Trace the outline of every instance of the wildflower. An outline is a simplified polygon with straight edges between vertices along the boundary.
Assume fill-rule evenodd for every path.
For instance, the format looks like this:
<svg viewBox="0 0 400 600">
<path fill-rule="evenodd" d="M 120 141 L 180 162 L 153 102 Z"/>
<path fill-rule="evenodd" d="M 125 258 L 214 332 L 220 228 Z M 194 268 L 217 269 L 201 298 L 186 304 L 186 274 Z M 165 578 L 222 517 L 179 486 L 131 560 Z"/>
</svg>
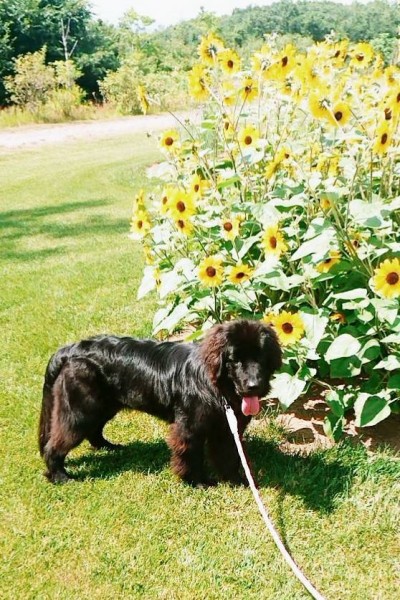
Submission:
<svg viewBox="0 0 400 600">
<path fill-rule="evenodd" d="M 346 321 L 345 315 L 343 313 L 339 312 L 335 312 L 330 315 L 329 319 L 334 322 L 341 324 L 344 324 Z"/>
<path fill-rule="evenodd" d="M 160 210 L 161 214 L 165 214 L 169 211 L 172 199 L 178 190 L 172 186 L 166 186 L 163 190 L 161 195 Z"/>
<path fill-rule="evenodd" d="M 218 256 L 211 256 L 204 259 L 200 264 L 198 268 L 198 276 L 203 285 L 210 287 L 215 287 L 221 284 L 223 279 L 223 275 L 222 258 Z"/>
<path fill-rule="evenodd" d="M 341 256 L 340 252 L 336 250 L 331 250 L 328 257 L 323 261 L 316 266 L 317 270 L 321 273 L 328 273 L 333 266 L 339 262 L 340 262 Z"/>
<path fill-rule="evenodd" d="M 356 44 L 350 53 L 351 57 L 351 61 L 350 62 L 351 66 L 364 68 L 368 66 L 372 61 L 374 57 L 374 51 L 371 45 L 365 42 L 360 43 Z"/>
<path fill-rule="evenodd" d="M 240 95 L 243 101 L 250 102 L 257 98 L 259 92 L 258 89 L 258 85 L 256 81 L 251 77 L 249 76 L 244 78 L 240 91 Z"/>
<path fill-rule="evenodd" d="M 329 122 L 335 126 L 340 125 L 346 125 L 350 119 L 352 115 L 351 110 L 349 104 L 343 101 L 339 101 L 333 105 L 331 111 L 328 111 Z"/>
<path fill-rule="evenodd" d="M 242 147 L 247 148 L 254 147 L 255 143 L 259 140 L 259 133 L 257 129 L 252 125 L 247 126 L 242 128 L 238 133 L 238 139 L 239 143 Z"/>
<path fill-rule="evenodd" d="M 221 232 L 224 239 L 232 241 L 239 235 L 240 224 L 241 220 L 237 217 L 231 219 L 227 219 L 222 222 L 221 227 Z"/>
<path fill-rule="evenodd" d="M 151 228 L 151 224 L 147 214 L 144 210 L 138 210 L 134 215 L 131 220 L 131 227 L 130 231 L 134 234 L 136 238 L 141 238 L 145 236 Z"/>
<path fill-rule="evenodd" d="M 249 266 L 243 263 L 240 263 L 230 268 L 228 276 L 229 281 L 235 284 L 241 284 L 250 279 L 251 275 L 252 275 L 253 271 Z"/>
<path fill-rule="evenodd" d="M 287 246 L 285 242 L 282 234 L 279 230 L 278 224 L 276 224 L 267 228 L 264 232 L 262 239 L 262 246 L 266 255 L 270 254 L 274 255 L 278 257 L 287 250 Z"/>
<path fill-rule="evenodd" d="M 208 34 L 207 36 L 203 37 L 200 44 L 198 48 L 198 53 L 203 62 L 208 65 L 213 65 L 219 54 L 224 48 L 223 43 L 219 38 L 212 34 Z"/>
<path fill-rule="evenodd" d="M 229 48 L 218 53 L 218 60 L 222 68 L 225 73 L 236 73 L 240 68 L 240 59 L 237 53 Z"/>
<path fill-rule="evenodd" d="M 193 224 L 189 219 L 184 217 L 180 217 L 175 220 L 175 224 L 179 232 L 180 233 L 187 237 L 189 237 L 193 232 L 194 228 Z"/>
<path fill-rule="evenodd" d="M 196 172 L 192 177 L 190 181 L 189 188 L 190 192 L 196 197 L 201 197 L 208 188 L 210 184 L 208 180 L 204 179 Z"/>
<path fill-rule="evenodd" d="M 390 124 L 384 119 L 378 127 L 376 131 L 376 135 L 374 143 L 372 148 L 373 152 L 380 155 L 385 154 L 388 150 L 390 146 L 392 139 L 392 130 Z"/>
<path fill-rule="evenodd" d="M 375 269 L 373 279 L 373 284 L 376 292 L 385 298 L 392 299 L 400 296 L 400 261 L 397 257 L 391 260 L 387 259 L 380 264 L 378 268 Z"/>
<path fill-rule="evenodd" d="M 169 209 L 172 215 L 176 219 L 186 219 L 196 213 L 196 207 L 193 195 L 182 190 L 177 190 L 173 195 L 169 203 Z"/>
<path fill-rule="evenodd" d="M 273 326 L 277 334 L 280 341 L 284 346 L 291 345 L 299 341 L 304 334 L 305 330 L 304 324 L 301 316 L 297 313 L 292 313 L 287 311 L 283 311 L 277 315 L 270 316 L 270 322 Z"/>
<path fill-rule="evenodd" d="M 161 148 L 166 150 L 169 152 L 173 152 L 179 145 L 179 134 L 177 130 L 173 129 L 174 130 L 168 130 L 163 133 L 160 142 Z"/>
<path fill-rule="evenodd" d="M 203 65 L 195 65 L 189 73 L 188 79 L 189 85 L 189 92 L 193 98 L 199 101 L 205 101 L 209 96 L 209 90 L 210 82 L 206 70 Z"/>
<path fill-rule="evenodd" d="M 137 88 L 137 95 L 143 114 L 146 115 L 148 111 L 150 105 L 148 100 L 145 88 L 141 85 L 140 84 Z"/>
</svg>

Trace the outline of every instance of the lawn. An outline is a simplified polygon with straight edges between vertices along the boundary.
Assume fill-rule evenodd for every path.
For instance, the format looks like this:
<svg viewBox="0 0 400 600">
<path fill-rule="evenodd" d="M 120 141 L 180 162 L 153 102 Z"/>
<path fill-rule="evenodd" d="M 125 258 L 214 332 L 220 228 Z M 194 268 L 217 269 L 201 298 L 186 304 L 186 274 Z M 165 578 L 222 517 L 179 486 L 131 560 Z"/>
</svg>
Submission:
<svg viewBox="0 0 400 600">
<path fill-rule="evenodd" d="M 50 353 L 63 344 L 100 331 L 149 336 L 154 308 L 152 301 L 136 302 L 136 290 L 141 277 L 142 260 L 140 248 L 127 237 L 133 192 L 143 185 L 145 167 L 158 159 L 153 140 L 140 136 L 101 142 L 73 143 L 0 155 L 0 223 L 1 251 L 0 324 L 3 338 L 0 350 L 0 598 L 5 599 L 97 600 L 141 598 L 179 600 L 232 598 L 237 599 L 299 600 L 309 597 L 285 565 L 263 525 L 250 491 L 222 485 L 209 490 L 194 490 L 179 483 L 169 471 L 165 425 L 148 416 L 122 413 L 108 427 L 108 438 L 126 446 L 118 453 L 93 452 L 86 443 L 71 453 L 67 466 L 78 480 L 63 486 L 50 486 L 42 476 L 43 467 L 37 448 L 37 428 L 43 372 Z M 265 503 L 294 558 L 327 600 L 390 600 L 399 596 L 399 461 L 385 449 L 369 457 L 364 448 L 346 443 L 307 457 L 285 454 L 279 446 L 285 435 L 265 414 L 249 430 L 248 445 Z"/>
</svg>

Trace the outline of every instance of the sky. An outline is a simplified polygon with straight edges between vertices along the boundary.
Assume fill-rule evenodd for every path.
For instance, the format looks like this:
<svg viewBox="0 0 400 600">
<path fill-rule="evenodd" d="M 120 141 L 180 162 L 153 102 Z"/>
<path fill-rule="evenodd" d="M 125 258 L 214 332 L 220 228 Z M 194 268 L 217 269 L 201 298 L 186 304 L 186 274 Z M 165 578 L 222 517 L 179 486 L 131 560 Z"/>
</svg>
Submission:
<svg viewBox="0 0 400 600">
<path fill-rule="evenodd" d="M 117 24 L 120 18 L 128 9 L 132 8 L 141 15 L 152 17 L 156 21 L 156 25 L 164 26 L 176 23 L 180 21 L 196 17 L 200 11 L 200 7 L 204 7 L 205 11 L 212 11 L 218 15 L 231 14 L 234 8 L 245 8 L 250 5 L 257 5 L 259 6 L 271 4 L 271 0 L 144 0 L 91 0 L 93 11 L 97 16 L 103 20 Z M 340 0 L 344 3 L 349 3 L 350 0 Z"/>
</svg>

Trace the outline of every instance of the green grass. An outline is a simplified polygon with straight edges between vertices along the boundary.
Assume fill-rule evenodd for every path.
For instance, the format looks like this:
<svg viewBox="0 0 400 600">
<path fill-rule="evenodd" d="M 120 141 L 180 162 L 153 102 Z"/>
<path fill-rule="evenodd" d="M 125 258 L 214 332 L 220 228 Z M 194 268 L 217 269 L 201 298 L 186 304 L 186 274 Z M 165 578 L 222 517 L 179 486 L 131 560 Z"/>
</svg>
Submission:
<svg viewBox="0 0 400 600">
<path fill-rule="evenodd" d="M 127 445 L 119 453 L 93 452 L 86 443 L 72 452 L 67 465 L 79 481 L 63 486 L 50 486 L 42 476 L 43 466 L 37 448 L 37 428 L 43 372 L 49 355 L 60 345 L 93 333 L 108 332 L 149 335 L 154 307 L 151 301 L 138 303 L 135 298 L 142 267 L 141 251 L 127 236 L 133 192 L 144 184 L 144 166 L 158 159 L 150 139 L 141 136 L 101 142 L 79 143 L 0 155 L 1 212 L 0 217 L 1 254 L 0 323 L 2 334 L 0 353 L 0 593 L 1 599 L 102 600 L 139 598 L 184 600 L 229 598 L 236 599 L 301 600 L 309 597 L 283 562 L 261 520 L 249 491 L 222 485 L 206 491 L 195 491 L 179 483 L 169 471 L 165 425 L 146 415 L 122 413 L 108 427 L 109 439 Z M 248 446 L 264 500 L 282 536 L 299 565 L 327 599 L 394 599 L 398 594 L 399 474 L 399 462 L 385 450 L 369 458 L 363 448 L 345 444 L 306 457 L 285 455 L 278 446 L 283 434 L 263 417 L 251 428 Z"/>
</svg>

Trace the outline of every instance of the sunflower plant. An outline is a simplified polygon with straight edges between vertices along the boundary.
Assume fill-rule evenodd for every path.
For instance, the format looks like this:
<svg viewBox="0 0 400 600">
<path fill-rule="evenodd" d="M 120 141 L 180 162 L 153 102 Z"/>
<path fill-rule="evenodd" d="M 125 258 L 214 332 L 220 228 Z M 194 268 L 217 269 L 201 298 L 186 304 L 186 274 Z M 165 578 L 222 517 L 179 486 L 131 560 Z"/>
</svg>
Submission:
<svg viewBox="0 0 400 600">
<path fill-rule="evenodd" d="M 328 39 L 301 53 L 291 44 L 279 48 L 274 37 L 261 47 L 245 66 L 238 53 L 210 34 L 199 43 L 199 61 L 189 75 L 189 91 L 204 106 L 201 122 L 182 122 L 159 138 L 166 161 L 149 170 L 148 176 L 162 183 L 146 194 L 140 190 L 133 205 L 132 236 L 142 241 L 147 263 L 138 297 L 156 290 L 161 304 L 154 318 L 154 334 L 168 334 L 178 328 L 190 326 L 193 340 L 213 323 L 240 317 L 263 319 L 274 327 L 284 348 L 284 366 L 274 379 L 273 394 L 286 408 L 315 382 L 327 387 L 326 400 L 331 409 L 325 423 L 326 431 L 337 440 L 345 425 L 348 411 L 354 411 L 358 427 L 375 424 L 399 408 L 400 370 L 400 158 L 399 154 L 400 68 L 385 65 L 369 45 Z"/>
</svg>

